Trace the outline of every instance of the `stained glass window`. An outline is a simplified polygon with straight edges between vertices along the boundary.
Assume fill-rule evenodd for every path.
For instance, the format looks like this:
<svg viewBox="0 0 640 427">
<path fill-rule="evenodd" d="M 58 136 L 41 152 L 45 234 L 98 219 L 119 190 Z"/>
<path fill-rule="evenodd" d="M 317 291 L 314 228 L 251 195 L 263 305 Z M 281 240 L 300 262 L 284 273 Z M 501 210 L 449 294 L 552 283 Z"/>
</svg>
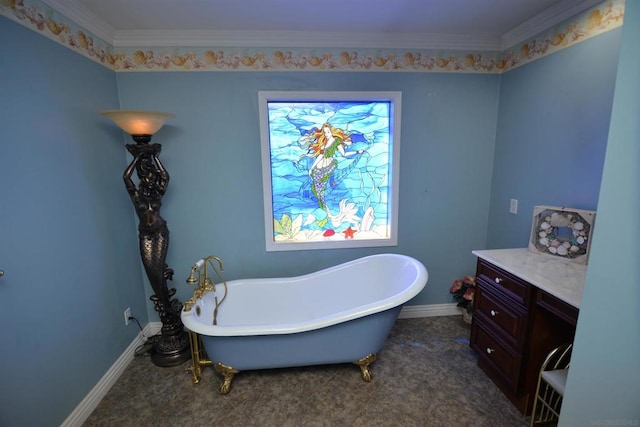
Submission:
<svg viewBox="0 0 640 427">
<path fill-rule="evenodd" d="M 380 246 L 397 245 L 397 200 L 401 93 L 394 92 L 259 92 L 265 210 L 265 233 L 267 250 L 285 250 Z"/>
</svg>

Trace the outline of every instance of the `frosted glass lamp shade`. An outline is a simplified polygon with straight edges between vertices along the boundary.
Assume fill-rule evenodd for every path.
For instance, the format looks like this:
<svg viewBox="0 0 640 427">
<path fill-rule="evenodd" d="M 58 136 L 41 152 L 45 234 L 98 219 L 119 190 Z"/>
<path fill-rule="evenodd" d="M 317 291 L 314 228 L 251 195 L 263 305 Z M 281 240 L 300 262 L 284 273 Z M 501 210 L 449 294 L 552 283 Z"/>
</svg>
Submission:
<svg viewBox="0 0 640 427">
<path fill-rule="evenodd" d="M 149 111 L 131 110 L 108 110 L 100 113 L 113 121 L 124 131 L 132 135 L 153 135 L 161 128 L 168 119 L 174 116 L 173 114 Z"/>
</svg>

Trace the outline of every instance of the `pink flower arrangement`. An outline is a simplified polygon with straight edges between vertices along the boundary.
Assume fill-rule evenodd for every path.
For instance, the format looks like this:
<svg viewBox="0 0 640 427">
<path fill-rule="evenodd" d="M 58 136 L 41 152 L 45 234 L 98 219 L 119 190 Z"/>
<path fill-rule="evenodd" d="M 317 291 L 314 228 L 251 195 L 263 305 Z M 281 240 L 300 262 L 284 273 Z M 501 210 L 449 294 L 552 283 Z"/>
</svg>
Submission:
<svg viewBox="0 0 640 427">
<path fill-rule="evenodd" d="M 465 309 L 469 313 L 471 313 L 473 309 L 473 300 L 475 292 L 476 283 L 475 282 L 475 277 L 471 276 L 466 276 L 462 279 L 454 281 L 450 289 L 450 292 L 457 303 L 457 306 Z"/>
</svg>

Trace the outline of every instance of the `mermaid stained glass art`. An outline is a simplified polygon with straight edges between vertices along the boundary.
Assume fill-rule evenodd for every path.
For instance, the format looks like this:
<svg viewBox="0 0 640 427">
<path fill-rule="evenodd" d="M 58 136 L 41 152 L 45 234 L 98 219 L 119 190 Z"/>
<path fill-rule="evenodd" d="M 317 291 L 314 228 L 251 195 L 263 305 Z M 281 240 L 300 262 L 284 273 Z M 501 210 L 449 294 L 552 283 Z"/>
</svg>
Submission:
<svg viewBox="0 0 640 427">
<path fill-rule="evenodd" d="M 392 246 L 397 244 L 397 201 L 401 92 L 259 92 L 265 210 L 265 233 L 267 250 L 285 250 L 380 246 Z"/>
</svg>

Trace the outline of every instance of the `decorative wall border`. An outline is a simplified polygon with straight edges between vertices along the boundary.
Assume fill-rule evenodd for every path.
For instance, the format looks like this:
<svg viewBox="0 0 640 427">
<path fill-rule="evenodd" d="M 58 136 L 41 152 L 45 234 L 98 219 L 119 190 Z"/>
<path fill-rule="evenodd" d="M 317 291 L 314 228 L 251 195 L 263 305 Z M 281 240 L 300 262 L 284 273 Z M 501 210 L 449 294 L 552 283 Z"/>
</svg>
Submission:
<svg viewBox="0 0 640 427">
<path fill-rule="evenodd" d="M 248 48 L 226 47 L 128 47 L 116 49 L 111 45 L 38 0 L 0 0 L 0 14 L 5 16 L 66 46 L 81 54 L 118 72 L 156 71 L 306 71 L 444 72 L 500 74 L 618 27 L 623 23 L 625 0 L 607 0 L 523 42 L 502 51 L 478 51 L 423 49 L 362 49 Z"/>
<path fill-rule="evenodd" d="M 505 50 L 502 54 L 502 71 L 507 71 L 538 59 L 621 26 L 623 23 L 625 0 L 608 0 L 593 7 L 558 25 L 554 26 L 539 34 Z"/>
<path fill-rule="evenodd" d="M 114 70 L 118 55 L 114 54 L 114 49 L 111 45 L 75 23 L 45 4 L 37 0 L 0 0 L 0 14 L 33 30 L 85 56 Z"/>
</svg>

